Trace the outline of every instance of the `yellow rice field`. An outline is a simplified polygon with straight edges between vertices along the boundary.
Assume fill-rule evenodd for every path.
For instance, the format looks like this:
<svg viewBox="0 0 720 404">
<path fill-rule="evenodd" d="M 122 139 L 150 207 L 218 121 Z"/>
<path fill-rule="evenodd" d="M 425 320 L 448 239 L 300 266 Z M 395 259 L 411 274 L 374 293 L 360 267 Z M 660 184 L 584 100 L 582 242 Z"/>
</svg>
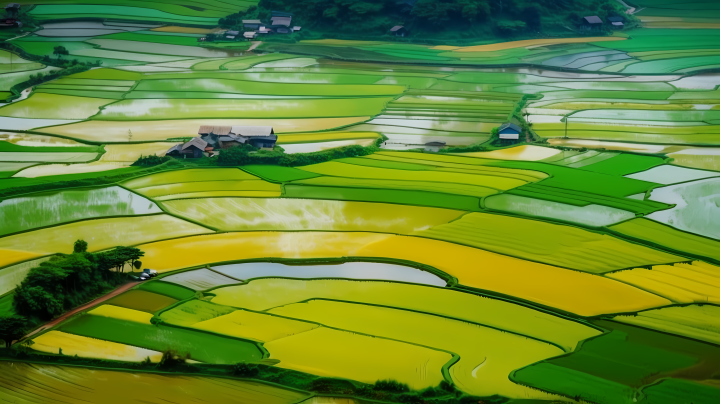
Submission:
<svg viewBox="0 0 720 404">
<path fill-rule="evenodd" d="M 691 264 L 658 265 L 651 268 L 653 269 L 639 268 L 606 274 L 607 277 L 611 278 L 664 297 L 676 303 L 720 303 L 720 268 L 700 261 L 696 261 Z"/>
<path fill-rule="evenodd" d="M 38 257 L 42 254 L 37 253 L 0 248 L 0 268 L 16 263 L 29 260 Z"/>
<path fill-rule="evenodd" d="M 256 180 L 259 178 L 237 168 L 221 168 L 217 169 L 190 169 L 173 171 L 154 174 L 132 179 L 121 184 L 132 189 L 138 189 L 161 185 L 192 182 L 203 182 L 209 179 L 218 180 Z"/>
<path fill-rule="evenodd" d="M 307 132 L 327 130 L 362 122 L 371 118 L 367 116 L 357 117 L 294 119 L 198 119 L 150 121 L 125 121 L 121 123 L 114 121 L 87 121 L 65 125 L 43 128 L 44 133 L 59 135 L 81 140 L 85 140 L 101 142 L 128 142 L 128 130 L 132 131 L 134 142 L 145 141 L 165 141 L 172 138 L 197 136 L 197 128 L 202 125 L 223 126 L 239 125 L 244 126 L 273 126 L 276 133 Z"/>
<path fill-rule="evenodd" d="M 13 177 L 26 178 L 33 178 L 47 176 L 90 173 L 94 172 L 107 171 L 127 167 L 132 163 L 126 162 L 111 162 L 95 161 L 97 162 L 73 164 L 47 164 L 30 167 L 16 173 Z"/>
<path fill-rule="evenodd" d="M 150 320 L 153 316 L 153 314 L 108 304 L 104 304 L 88 312 L 88 314 L 97 316 L 113 318 L 120 320 L 146 324 L 151 324 Z"/>
<path fill-rule="evenodd" d="M 277 144 L 286 144 L 303 143 L 318 142 L 342 140 L 355 139 L 375 139 L 381 136 L 376 132 L 353 132 L 345 131 L 339 132 L 329 131 L 331 132 L 307 133 L 303 133 L 283 134 L 278 136 Z"/>
<path fill-rule="evenodd" d="M 366 305 L 327 301 L 311 301 L 280 307 L 269 311 L 279 315 L 317 322 L 335 328 L 403 341 L 453 352 L 460 356 L 460 360 L 450 368 L 452 379 L 463 392 L 481 396 L 498 394 L 513 398 L 549 398 L 550 394 L 515 384 L 509 380 L 508 375 L 514 370 L 544 359 L 563 354 L 563 350 L 549 344 L 493 329 L 433 315 Z"/>
<path fill-rule="evenodd" d="M 447 353 L 405 343 L 361 335 L 349 332 L 322 328 L 269 342 L 264 345 L 271 355 L 270 359 L 280 359 L 278 367 L 296 370 L 321 376 L 347 378 L 367 383 L 373 383 L 378 380 L 393 379 L 407 384 L 415 390 L 438 385 L 443 379 L 441 372 L 442 366 L 451 360 L 452 356 Z"/>
<path fill-rule="evenodd" d="M 615 37 L 585 37 L 581 38 L 556 38 L 524 40 L 498 43 L 494 44 L 462 47 L 454 47 L 453 51 L 458 52 L 483 52 L 503 50 L 524 47 L 532 47 L 553 45 L 560 44 L 582 43 L 615 41 L 624 40 L 627 38 Z M 446 46 L 441 47 L 436 47 L 431 49 L 447 50 L 451 50 Z"/>
<path fill-rule="evenodd" d="M 212 232 L 213 231 L 168 215 L 157 215 L 87 220 L 18 234 L 0 239 L 0 253 L 4 250 L 14 250 L 8 254 L 0 254 L 0 265 L 12 263 L 48 254 L 54 254 L 59 252 L 72 253 L 75 240 L 82 239 L 88 242 L 88 251 L 99 251 L 121 245 L 132 245 L 150 242 L 156 240 L 173 238 Z"/>
<path fill-rule="evenodd" d="M 561 152 L 560 150 L 551 148 L 529 145 L 521 145 L 523 146 L 514 147 L 506 149 L 496 150 L 486 152 L 454 153 L 455 155 L 471 157 L 491 159 L 512 160 L 535 161 L 551 157 Z"/>
<path fill-rule="evenodd" d="M 175 195 L 202 192 L 251 191 L 276 193 L 281 192 L 281 188 L 280 184 L 275 184 L 262 180 L 249 180 L 231 181 L 227 180 L 215 181 L 206 181 L 188 182 L 160 185 L 141 188 L 136 188 L 135 191 L 150 198 L 161 197 L 166 197 Z"/>
<path fill-rule="evenodd" d="M 139 157 L 152 155 L 163 156 L 168 149 L 174 145 L 174 143 L 155 142 L 157 143 L 147 143 L 120 145 L 116 144 L 105 146 L 106 153 L 101 157 L 100 161 L 115 162 L 135 162 Z"/>
<path fill-rule="evenodd" d="M 715 344 L 720 344 L 720 307 L 709 305 L 691 305 L 682 307 L 670 307 L 640 312 L 635 316 L 616 316 L 614 320 L 656 330 L 679 335 L 708 342 Z"/>
<path fill-rule="evenodd" d="M 250 339 L 262 342 L 267 342 L 287 337 L 315 329 L 320 326 L 315 324 L 278 317 L 267 314 L 257 313 L 244 310 L 238 310 L 228 314 L 194 324 L 190 327 L 197 329 L 240 338 Z"/>
<path fill-rule="evenodd" d="M 325 200 L 242 198 L 211 198 L 207 199 L 177 200 L 163 203 L 170 212 L 180 216 L 190 218 L 203 224 L 226 231 L 280 230 L 322 230 L 379 232 L 404 234 L 423 230 L 456 219 L 465 212 L 446 209 L 397 205 L 391 204 Z"/>
<path fill-rule="evenodd" d="M 146 349 L 72 334 L 53 330 L 33 339 L 32 349 L 41 352 L 56 354 L 62 349 L 62 354 L 72 356 L 77 355 L 84 358 L 93 358 L 100 359 L 139 362 L 148 357 L 154 362 L 158 362 L 162 356 L 161 352 Z"/>
<path fill-rule="evenodd" d="M 668 305 L 669 300 L 610 279 L 519 259 L 442 241 L 415 237 L 369 233 L 305 232 L 248 232 L 244 233 L 228 233 L 170 240 L 139 246 L 145 253 L 144 265 L 162 272 L 215 262 L 262 258 L 315 258 L 352 256 L 393 258 L 430 265 L 458 278 L 461 284 L 514 296 L 584 316 L 633 311 Z M 185 254 L 188 250 L 203 251 L 203 254 Z"/>
<path fill-rule="evenodd" d="M 121 404 L 140 402 L 147 404 L 161 404 L 186 402 L 190 399 L 212 403 L 225 403 L 236 402 L 240 396 L 246 403 L 261 404 L 288 404 L 300 402 L 307 394 L 280 388 L 263 383 L 190 375 L 184 376 L 126 372 L 70 367 L 4 361 L 0 363 L 0 396 L 7 401 L 18 404 L 43 403 L 84 404 L 90 403 Z"/>
<path fill-rule="evenodd" d="M 159 196 L 152 198 L 156 201 L 166 201 L 179 199 L 202 198 L 214 198 L 218 197 L 237 198 L 243 197 L 246 198 L 272 198 L 281 196 L 282 192 L 278 189 L 277 191 L 213 191 L 193 192 L 173 194 L 163 196 Z"/>
<path fill-rule="evenodd" d="M 213 303 L 262 311 L 311 299 L 321 299 L 340 300 L 380 306 L 394 307 L 456 319 L 462 322 L 471 322 L 528 336 L 561 346 L 567 352 L 575 349 L 579 341 L 598 335 L 602 332 L 580 323 L 561 318 L 523 306 L 495 299 L 469 294 L 447 289 L 400 283 L 377 281 L 360 281 L 333 279 L 314 280 L 265 278 L 254 280 L 246 284 L 215 289 Z M 464 310 L 472 306 L 475 310 Z"/>
</svg>

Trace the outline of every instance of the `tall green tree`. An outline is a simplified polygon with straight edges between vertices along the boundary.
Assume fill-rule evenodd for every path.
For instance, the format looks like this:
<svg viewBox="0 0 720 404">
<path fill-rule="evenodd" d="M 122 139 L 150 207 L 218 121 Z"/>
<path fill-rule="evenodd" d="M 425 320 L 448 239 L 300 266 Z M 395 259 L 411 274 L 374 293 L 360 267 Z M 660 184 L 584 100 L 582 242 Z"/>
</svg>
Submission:
<svg viewBox="0 0 720 404">
<path fill-rule="evenodd" d="M 0 337 L 5 343 L 6 349 L 10 349 L 12 342 L 24 336 L 28 330 L 29 326 L 27 319 L 24 317 L 16 315 L 10 316 L 0 317 Z"/>
</svg>

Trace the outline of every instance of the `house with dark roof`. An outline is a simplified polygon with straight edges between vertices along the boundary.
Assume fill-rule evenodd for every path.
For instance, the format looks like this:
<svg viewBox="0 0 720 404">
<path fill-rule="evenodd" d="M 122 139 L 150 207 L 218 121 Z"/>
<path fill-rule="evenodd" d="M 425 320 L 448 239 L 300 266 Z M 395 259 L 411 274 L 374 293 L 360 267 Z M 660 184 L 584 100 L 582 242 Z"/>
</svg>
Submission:
<svg viewBox="0 0 720 404">
<path fill-rule="evenodd" d="M 510 140 L 511 141 L 516 141 L 520 139 L 520 135 L 523 130 L 517 124 L 511 123 L 505 123 L 498 128 L 498 135 L 500 140 L 506 141 Z"/>
<path fill-rule="evenodd" d="M 198 132 L 201 138 L 216 149 L 225 149 L 243 144 L 249 144 L 258 148 L 273 149 L 277 140 L 277 135 L 275 135 L 273 127 L 267 126 L 201 126 Z"/>
<path fill-rule="evenodd" d="M 256 19 L 252 20 L 242 20 L 243 26 L 246 30 L 255 30 L 259 29 L 262 24 L 263 26 L 263 24 L 260 20 Z"/>
<path fill-rule="evenodd" d="M 603 25 L 603 22 L 601 18 L 597 16 L 587 16 L 582 19 L 581 24 L 582 22 L 582 28 L 585 30 L 601 30 Z"/>
<path fill-rule="evenodd" d="M 623 17 L 619 16 L 610 16 L 612 17 L 608 17 L 608 20 L 611 24 L 613 29 L 623 29 L 624 27 L 624 23 L 625 19 Z"/>
<path fill-rule="evenodd" d="M 397 25 L 399 26 L 395 26 L 390 29 L 390 34 L 393 35 L 400 37 L 404 37 L 408 34 L 408 30 L 403 26 Z"/>
</svg>

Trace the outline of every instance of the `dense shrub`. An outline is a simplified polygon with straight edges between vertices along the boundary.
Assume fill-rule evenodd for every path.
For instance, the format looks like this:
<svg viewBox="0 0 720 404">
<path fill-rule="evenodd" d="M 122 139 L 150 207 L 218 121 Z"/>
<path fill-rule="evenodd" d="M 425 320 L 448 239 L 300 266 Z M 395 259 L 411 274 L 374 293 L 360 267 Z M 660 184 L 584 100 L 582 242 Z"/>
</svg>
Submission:
<svg viewBox="0 0 720 404">
<path fill-rule="evenodd" d="M 154 155 L 148 156 L 142 156 L 130 166 L 155 166 L 168 162 L 175 160 L 169 156 L 165 156 L 161 157 Z"/>
<path fill-rule="evenodd" d="M 401 393 L 410 392 L 410 389 L 408 385 L 399 382 L 395 380 L 378 380 L 374 385 L 374 390 L 384 391 L 396 393 Z"/>
<path fill-rule="evenodd" d="M 242 362 L 233 366 L 233 374 L 237 376 L 242 377 L 250 378 L 258 376 L 260 371 L 257 365 L 252 365 Z"/>
</svg>

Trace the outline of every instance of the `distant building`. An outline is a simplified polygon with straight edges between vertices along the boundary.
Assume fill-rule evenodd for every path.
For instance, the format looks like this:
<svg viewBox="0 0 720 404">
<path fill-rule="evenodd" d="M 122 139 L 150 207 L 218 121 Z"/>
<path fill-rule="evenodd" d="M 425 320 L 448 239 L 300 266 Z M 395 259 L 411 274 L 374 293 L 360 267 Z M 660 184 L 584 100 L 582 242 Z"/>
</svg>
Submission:
<svg viewBox="0 0 720 404">
<path fill-rule="evenodd" d="M 192 158 L 198 158 L 202 157 L 208 144 L 200 138 L 197 137 L 182 145 L 177 145 L 171 149 L 165 154 L 172 155 L 171 152 L 175 150 L 179 146 L 180 146 L 179 153 L 177 154 Z"/>
<path fill-rule="evenodd" d="M 603 25 L 603 21 L 597 16 L 587 16 L 582 19 L 582 25 L 583 29 L 588 30 L 599 30 L 601 29 Z"/>
<path fill-rule="evenodd" d="M 268 34 L 273 32 L 274 31 L 270 28 L 263 26 L 261 26 L 257 32 L 259 34 Z"/>
<path fill-rule="evenodd" d="M 249 32 L 245 32 L 243 35 L 244 38 L 250 40 L 255 39 L 257 35 L 257 33 L 253 31 L 247 31 Z"/>
<path fill-rule="evenodd" d="M 249 144 L 255 147 L 270 149 L 274 148 L 277 138 L 272 127 L 268 126 L 201 126 L 198 132 L 201 138 L 216 149 L 225 149 L 243 144 Z"/>
<path fill-rule="evenodd" d="M 250 30 L 255 30 L 259 29 L 261 25 L 263 25 L 262 21 L 255 19 L 257 20 L 242 20 L 243 25 L 245 29 Z"/>
<path fill-rule="evenodd" d="M 234 40 L 235 39 L 239 36 L 240 32 L 238 31 L 227 31 L 225 34 L 225 38 L 228 39 Z"/>
<path fill-rule="evenodd" d="M 390 33 L 396 36 L 401 37 L 405 37 L 408 33 L 407 29 L 403 26 L 395 26 L 390 29 Z"/>
<path fill-rule="evenodd" d="M 271 25 L 276 26 L 283 26 L 288 27 L 291 25 L 292 17 L 281 17 L 277 16 L 279 17 L 272 17 L 271 20 Z"/>
<path fill-rule="evenodd" d="M 499 139 L 504 140 L 509 140 L 516 141 L 520 139 L 520 134 L 522 130 L 519 126 L 513 123 L 505 123 L 498 128 Z"/>
<path fill-rule="evenodd" d="M 618 29 L 623 29 L 624 27 L 624 18 L 620 16 L 610 16 L 612 17 L 608 17 L 608 20 L 611 24 L 613 28 Z"/>
<path fill-rule="evenodd" d="M 293 32 L 297 32 L 301 30 L 301 26 L 295 26 L 292 28 Z"/>
</svg>

